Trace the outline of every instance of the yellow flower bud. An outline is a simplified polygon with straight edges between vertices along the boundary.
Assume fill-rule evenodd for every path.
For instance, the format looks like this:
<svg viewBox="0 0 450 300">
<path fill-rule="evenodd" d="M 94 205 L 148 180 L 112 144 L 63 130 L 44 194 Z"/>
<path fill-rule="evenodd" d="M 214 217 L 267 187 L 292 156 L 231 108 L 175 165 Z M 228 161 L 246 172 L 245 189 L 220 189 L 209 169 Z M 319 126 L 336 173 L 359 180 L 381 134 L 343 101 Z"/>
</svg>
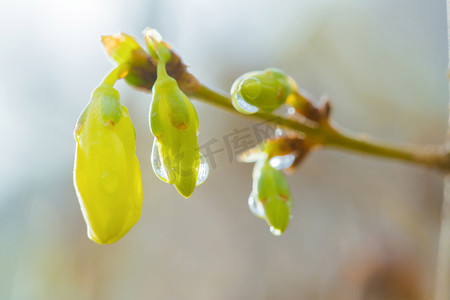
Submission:
<svg viewBox="0 0 450 300">
<path fill-rule="evenodd" d="M 142 183 L 139 163 L 135 153 L 135 132 L 134 127 L 129 117 L 127 108 L 120 105 L 118 92 L 113 87 L 102 85 L 94 91 L 90 102 L 80 117 L 75 132 L 75 137 L 77 142 L 74 171 L 74 182 L 79 202 L 87 227 L 88 235 L 90 239 L 100 244 L 107 244 L 114 243 L 127 233 L 136 223 L 140 217 L 142 205 Z"/>
</svg>

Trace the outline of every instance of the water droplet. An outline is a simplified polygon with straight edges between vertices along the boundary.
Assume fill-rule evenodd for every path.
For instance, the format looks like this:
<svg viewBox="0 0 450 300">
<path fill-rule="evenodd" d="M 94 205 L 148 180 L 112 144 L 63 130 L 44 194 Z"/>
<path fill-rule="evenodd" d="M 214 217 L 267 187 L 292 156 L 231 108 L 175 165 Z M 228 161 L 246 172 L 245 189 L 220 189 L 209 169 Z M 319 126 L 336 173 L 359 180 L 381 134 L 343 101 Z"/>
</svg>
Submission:
<svg viewBox="0 0 450 300">
<path fill-rule="evenodd" d="M 244 79 L 240 84 L 239 86 L 239 90 L 242 96 L 243 95 L 246 99 L 250 99 L 254 100 L 255 99 L 261 94 L 262 90 L 262 86 L 259 80 L 256 78 L 251 77 L 251 78 Z"/>
<path fill-rule="evenodd" d="M 281 137 L 283 134 L 283 130 L 280 128 L 279 128 L 275 130 L 274 135 L 277 137 Z"/>
<path fill-rule="evenodd" d="M 270 228 L 270 232 L 275 236 L 280 236 L 282 233 L 280 230 L 276 229 L 272 226 Z"/>
<path fill-rule="evenodd" d="M 297 112 L 296 111 L 294 107 L 289 107 L 288 109 L 288 113 L 289 115 L 293 115 Z"/>
<path fill-rule="evenodd" d="M 164 182 L 168 183 L 168 176 L 161 157 L 159 151 L 159 143 L 155 137 L 152 150 L 151 159 L 152 167 L 154 172 L 158 177 L 160 179 Z M 205 181 L 209 174 L 209 165 L 205 157 L 200 153 L 200 162 L 198 172 L 198 176 L 196 184 L 197 186 L 201 184 Z"/>
<path fill-rule="evenodd" d="M 209 174 L 209 165 L 205 157 L 200 153 L 200 162 L 198 172 L 198 176 L 196 184 L 197 186 L 201 184 L 205 181 Z"/>
<path fill-rule="evenodd" d="M 156 175 L 163 181 L 167 183 L 168 181 L 168 176 L 163 163 L 161 157 L 159 153 L 159 143 L 155 137 L 154 141 L 151 156 L 151 161 L 153 170 Z"/>
<path fill-rule="evenodd" d="M 249 197 L 248 202 L 249 208 L 252 213 L 258 217 L 263 218 L 265 217 L 265 213 L 264 208 L 261 202 L 254 197 L 253 193 L 251 193 Z"/>
<path fill-rule="evenodd" d="M 254 113 L 258 111 L 258 109 L 257 107 L 252 105 L 248 103 L 237 93 L 236 98 L 236 102 L 239 107 L 240 108 L 246 112 L 249 113 Z"/>
<path fill-rule="evenodd" d="M 112 194 L 117 191 L 119 184 L 118 174 L 111 172 L 107 172 L 102 175 L 100 179 L 100 185 L 103 191 L 109 194 Z"/>
<path fill-rule="evenodd" d="M 280 156 L 276 156 L 270 159 L 269 164 L 274 168 L 278 170 L 289 168 L 294 162 L 296 157 L 294 156 L 296 155 L 289 154 L 288 155 Z"/>
</svg>

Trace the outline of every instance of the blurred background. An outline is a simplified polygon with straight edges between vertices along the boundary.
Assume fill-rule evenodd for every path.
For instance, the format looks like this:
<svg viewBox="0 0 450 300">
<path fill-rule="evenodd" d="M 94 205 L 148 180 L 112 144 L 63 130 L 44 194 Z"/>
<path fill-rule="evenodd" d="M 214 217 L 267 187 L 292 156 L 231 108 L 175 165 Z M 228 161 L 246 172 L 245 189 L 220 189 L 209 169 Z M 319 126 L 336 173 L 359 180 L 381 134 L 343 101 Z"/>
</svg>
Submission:
<svg viewBox="0 0 450 300">
<path fill-rule="evenodd" d="M 235 78 L 244 72 L 272 67 L 282 68 L 315 97 L 327 94 L 334 105 L 333 118 L 343 127 L 389 141 L 408 144 L 437 144 L 444 141 L 447 125 L 448 87 L 446 76 L 447 42 L 445 0 L 293 0 L 263 1 L 241 0 L 204 1 L 200 0 L 92 1 L 20 0 L 4 2 L 0 11 L 0 126 L 2 130 L 0 158 L 0 299 L 220 299 L 429 299 L 433 291 L 442 185 L 439 175 L 403 163 L 326 150 L 312 154 L 289 179 L 294 199 L 293 218 L 287 232 L 281 237 L 272 236 L 265 222 L 251 215 L 246 202 L 251 189 L 252 165 L 230 161 L 225 151 L 215 154 L 216 166 L 205 183 L 187 201 L 153 174 L 149 160 L 153 139 L 148 129 L 147 118 L 151 95 L 135 91 L 122 82 L 117 85 L 123 104 L 128 107 L 137 131 L 137 151 L 143 175 L 144 202 L 141 220 L 123 239 L 113 245 L 101 246 L 89 240 L 73 186 L 72 177 L 75 142 L 72 134 L 77 117 L 88 101 L 91 92 L 112 67 L 101 46 L 100 36 L 122 31 L 135 36 L 142 42 L 142 30 L 148 26 L 156 28 L 191 67 L 190 71 L 208 86 L 227 92 Z M 195 101 L 200 120 L 199 145 L 217 139 L 212 149 L 224 148 L 224 137 L 256 124 Z"/>
</svg>

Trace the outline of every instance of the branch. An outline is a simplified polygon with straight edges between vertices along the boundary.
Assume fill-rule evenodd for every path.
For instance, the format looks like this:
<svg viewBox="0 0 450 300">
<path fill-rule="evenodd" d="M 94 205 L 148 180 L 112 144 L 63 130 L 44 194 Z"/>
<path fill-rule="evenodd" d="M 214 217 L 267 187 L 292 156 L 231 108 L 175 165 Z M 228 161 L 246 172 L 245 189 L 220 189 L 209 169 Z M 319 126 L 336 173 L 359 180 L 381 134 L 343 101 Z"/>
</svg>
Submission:
<svg viewBox="0 0 450 300">
<path fill-rule="evenodd" d="M 326 118 L 317 119 L 317 112 L 320 116 L 320 109 L 315 108 L 308 100 L 298 93 L 294 94 L 308 106 L 304 112 L 299 113 L 307 116 L 308 109 L 312 109 L 316 115 L 310 115 L 302 120 L 295 120 L 271 113 L 257 112 L 253 114 L 243 114 L 235 110 L 229 97 L 216 92 L 201 84 L 196 77 L 187 71 L 187 67 L 176 53 L 172 50 L 168 44 L 162 41 L 163 45 L 170 51 L 170 59 L 166 65 L 167 73 L 177 81 L 180 88 L 189 96 L 246 118 L 268 121 L 293 130 L 304 135 L 309 146 L 324 146 L 387 158 L 395 159 L 416 164 L 425 167 L 438 170 L 446 173 L 450 173 L 450 152 L 444 145 L 438 146 L 415 146 L 403 147 L 373 140 L 368 140 L 367 135 L 357 134 L 348 134 L 331 122 L 328 116 L 330 106 L 324 107 L 326 112 Z M 122 33 L 114 36 L 103 36 L 102 41 L 108 54 L 119 64 L 126 62 L 129 67 L 127 75 L 123 78 L 133 87 L 150 92 L 156 79 L 156 64 L 154 59 L 146 52 L 140 46 L 132 37 Z"/>
<path fill-rule="evenodd" d="M 450 156 L 444 146 L 420 146 L 400 147 L 382 142 L 377 142 L 369 140 L 365 134 L 363 139 L 361 136 L 346 134 L 335 125 L 328 123 L 320 123 L 319 126 L 314 126 L 277 115 L 269 113 L 258 112 L 254 114 L 244 115 L 234 109 L 229 98 L 212 90 L 205 86 L 199 83 L 196 88 L 187 91 L 189 95 L 205 103 L 213 105 L 219 108 L 244 117 L 249 118 L 268 121 L 277 124 L 304 134 L 317 145 L 329 146 L 329 147 L 382 157 L 395 159 L 417 164 L 428 168 L 435 169 L 445 172 L 450 172 Z"/>
</svg>

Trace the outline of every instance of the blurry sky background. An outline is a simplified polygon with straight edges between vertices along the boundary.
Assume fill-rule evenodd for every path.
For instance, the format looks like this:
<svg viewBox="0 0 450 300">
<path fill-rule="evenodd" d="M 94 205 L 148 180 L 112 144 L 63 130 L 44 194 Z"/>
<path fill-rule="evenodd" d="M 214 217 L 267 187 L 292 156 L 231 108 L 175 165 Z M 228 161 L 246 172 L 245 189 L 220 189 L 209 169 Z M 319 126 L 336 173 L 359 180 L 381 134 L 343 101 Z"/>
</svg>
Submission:
<svg viewBox="0 0 450 300">
<path fill-rule="evenodd" d="M 293 221 L 282 237 L 272 237 L 265 223 L 250 213 L 247 202 L 251 187 L 252 164 L 230 163 L 225 152 L 216 155 L 217 165 L 203 185 L 187 201 L 153 174 L 149 160 L 153 139 L 148 129 L 147 116 L 151 95 L 137 92 L 123 83 L 117 84 L 123 104 L 128 107 L 137 131 L 137 151 L 143 175 L 144 202 L 141 220 L 123 239 L 113 245 L 99 246 L 88 239 L 72 182 L 72 174 L 75 143 L 72 133 L 78 116 L 88 101 L 91 92 L 112 67 L 101 46 L 100 36 L 122 31 L 135 36 L 142 42 L 141 31 L 148 26 L 157 28 L 183 58 L 202 82 L 214 88 L 228 91 L 234 79 L 244 72 L 272 67 L 282 68 L 297 80 L 300 86 L 316 96 L 329 94 L 334 104 L 333 118 L 342 126 L 393 142 L 422 144 L 443 142 L 447 126 L 448 87 L 446 78 L 447 48 L 445 0 L 280 0 L 276 1 L 224 0 L 220 1 L 142 0 L 138 1 L 46 0 L 3 1 L 0 11 L 0 126 L 2 130 L 0 158 L 0 299 L 22 300 L 33 299 L 323 299 L 423 299 L 432 295 L 442 186 L 438 175 L 403 163 L 326 150 L 312 154 L 289 180 L 294 198 Z M 235 129 L 246 129 L 254 123 L 195 101 L 200 120 L 200 145 L 214 138 L 220 141 Z"/>
</svg>

